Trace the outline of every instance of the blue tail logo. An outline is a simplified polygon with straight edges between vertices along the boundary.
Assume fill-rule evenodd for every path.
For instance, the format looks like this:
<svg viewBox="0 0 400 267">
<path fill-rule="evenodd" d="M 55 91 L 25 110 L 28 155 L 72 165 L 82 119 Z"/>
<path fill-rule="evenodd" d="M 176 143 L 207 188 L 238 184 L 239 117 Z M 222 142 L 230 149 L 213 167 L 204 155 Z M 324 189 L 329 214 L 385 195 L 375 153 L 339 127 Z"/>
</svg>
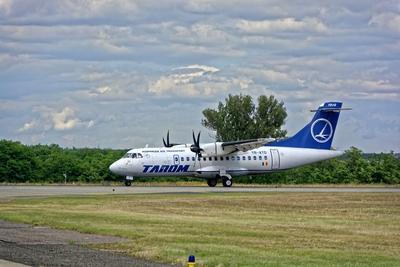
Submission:
<svg viewBox="0 0 400 267">
<path fill-rule="evenodd" d="M 341 110 L 347 110 L 347 108 L 342 108 L 342 102 L 325 102 L 319 106 L 317 110 L 310 110 L 315 113 L 313 119 L 302 129 L 293 136 L 293 137 L 269 143 L 268 146 L 295 147 L 302 148 L 325 149 L 330 149 L 334 135 L 339 116 Z"/>
<path fill-rule="evenodd" d="M 321 118 L 313 122 L 311 126 L 311 134 L 314 140 L 319 143 L 325 143 L 329 141 L 332 137 L 333 133 L 333 129 L 332 125 L 327 119 Z"/>
</svg>

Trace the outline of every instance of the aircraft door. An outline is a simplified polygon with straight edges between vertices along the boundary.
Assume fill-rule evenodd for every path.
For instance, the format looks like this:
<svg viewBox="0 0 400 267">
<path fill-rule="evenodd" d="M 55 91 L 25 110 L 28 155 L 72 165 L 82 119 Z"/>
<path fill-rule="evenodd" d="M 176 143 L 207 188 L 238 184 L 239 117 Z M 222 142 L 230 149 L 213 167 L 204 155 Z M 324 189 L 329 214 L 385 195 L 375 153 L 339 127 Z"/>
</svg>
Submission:
<svg viewBox="0 0 400 267">
<path fill-rule="evenodd" d="M 274 170 L 279 169 L 280 167 L 280 157 L 278 149 L 272 149 L 270 150 L 271 156 L 271 169 Z"/>
<path fill-rule="evenodd" d="M 179 155 L 175 154 L 174 156 L 173 154 L 173 159 L 174 165 L 179 165 L 180 163 Z"/>
</svg>

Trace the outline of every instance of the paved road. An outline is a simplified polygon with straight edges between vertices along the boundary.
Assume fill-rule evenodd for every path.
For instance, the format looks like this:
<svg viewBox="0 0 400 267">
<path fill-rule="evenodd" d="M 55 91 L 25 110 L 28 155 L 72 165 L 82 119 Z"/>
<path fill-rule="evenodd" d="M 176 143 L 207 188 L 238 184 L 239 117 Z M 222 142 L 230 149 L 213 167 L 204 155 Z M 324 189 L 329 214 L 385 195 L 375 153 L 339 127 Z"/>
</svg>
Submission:
<svg viewBox="0 0 400 267">
<path fill-rule="evenodd" d="M 275 188 L 269 187 L 233 187 L 229 188 L 219 187 L 212 188 L 205 186 L 201 186 L 191 187 L 187 186 L 171 187 L 160 186 L 156 187 L 131 186 L 133 187 L 117 186 L 73 186 L 56 185 L 52 186 L 0 186 L 0 198 L 28 197 L 37 196 L 80 195 L 103 194 L 139 194 L 162 193 L 196 193 L 219 192 L 307 192 L 305 193 L 314 192 L 326 193 L 341 192 L 369 192 L 400 193 L 400 188 L 386 187 L 325 187 L 279 187 Z"/>
</svg>

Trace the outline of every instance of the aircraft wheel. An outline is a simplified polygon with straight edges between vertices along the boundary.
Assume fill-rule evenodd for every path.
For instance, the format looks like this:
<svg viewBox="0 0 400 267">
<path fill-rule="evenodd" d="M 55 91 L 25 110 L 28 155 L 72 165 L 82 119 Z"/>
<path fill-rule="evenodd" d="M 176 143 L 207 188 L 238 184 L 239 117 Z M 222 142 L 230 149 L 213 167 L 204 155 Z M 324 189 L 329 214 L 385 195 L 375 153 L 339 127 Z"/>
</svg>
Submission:
<svg viewBox="0 0 400 267">
<path fill-rule="evenodd" d="M 227 177 L 222 177 L 222 182 L 224 187 L 231 187 L 232 185 L 232 179 L 230 179 Z"/>
<path fill-rule="evenodd" d="M 215 178 L 210 178 L 212 179 L 207 179 L 207 183 L 209 187 L 215 187 L 217 184 L 217 179 Z"/>
<path fill-rule="evenodd" d="M 125 180 L 125 186 L 131 186 L 131 181 L 127 180 Z"/>
</svg>

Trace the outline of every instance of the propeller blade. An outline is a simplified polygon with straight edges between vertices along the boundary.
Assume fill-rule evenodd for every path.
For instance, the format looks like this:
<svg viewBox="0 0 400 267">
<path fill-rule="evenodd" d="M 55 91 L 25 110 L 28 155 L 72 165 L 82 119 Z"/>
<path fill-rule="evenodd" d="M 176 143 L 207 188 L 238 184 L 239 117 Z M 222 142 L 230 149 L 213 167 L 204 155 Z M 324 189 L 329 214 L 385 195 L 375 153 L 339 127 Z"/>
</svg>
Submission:
<svg viewBox="0 0 400 267">
<path fill-rule="evenodd" d="M 201 156 L 201 152 L 204 151 L 201 147 L 200 149 L 200 130 L 197 136 L 197 139 L 195 134 L 193 129 L 192 134 L 193 140 L 193 144 L 190 148 L 192 152 L 197 153 L 195 154 L 199 157 Z"/>
<path fill-rule="evenodd" d="M 200 133 L 202 132 L 199 131 L 197 139 L 197 144 L 196 142 L 197 147 L 201 148 L 200 147 Z"/>
<path fill-rule="evenodd" d="M 169 136 L 169 129 L 167 132 L 167 146 L 170 147 Z"/>
<path fill-rule="evenodd" d="M 192 130 L 193 144 L 196 145 L 196 140 L 194 132 L 194 130 Z"/>
<path fill-rule="evenodd" d="M 168 147 L 166 142 L 165 141 L 163 137 L 163 141 L 164 147 Z"/>
</svg>

